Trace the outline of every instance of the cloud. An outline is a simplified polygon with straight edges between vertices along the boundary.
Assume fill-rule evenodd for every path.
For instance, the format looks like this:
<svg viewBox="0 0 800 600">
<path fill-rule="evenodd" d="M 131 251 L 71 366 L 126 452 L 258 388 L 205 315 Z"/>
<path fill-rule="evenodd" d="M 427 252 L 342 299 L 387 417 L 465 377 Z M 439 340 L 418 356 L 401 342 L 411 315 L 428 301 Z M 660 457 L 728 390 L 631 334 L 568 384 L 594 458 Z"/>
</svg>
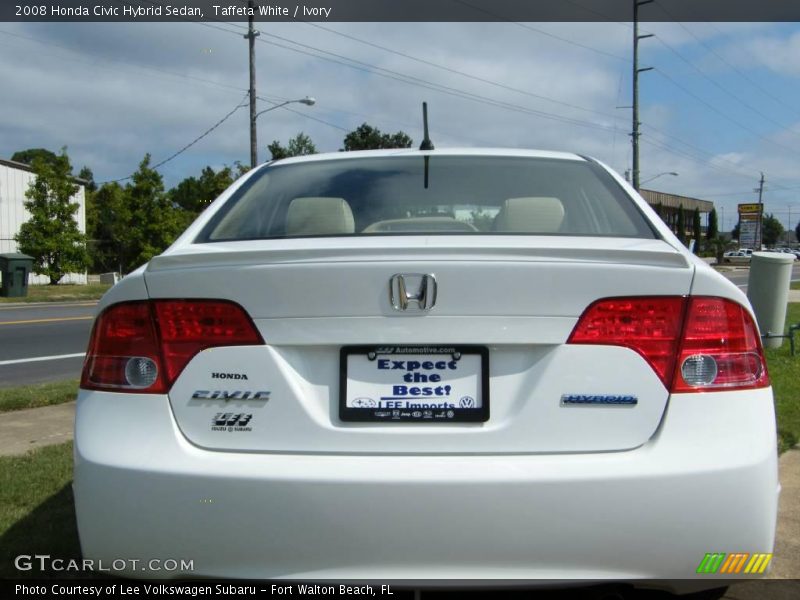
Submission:
<svg viewBox="0 0 800 600">
<path fill-rule="evenodd" d="M 276 139 L 283 142 L 303 130 L 322 151 L 338 151 L 345 133 L 366 122 L 390 132 L 404 130 L 418 143 L 421 137 L 421 101 L 429 102 L 431 134 L 438 148 L 457 146 L 523 147 L 567 150 L 596 156 L 622 173 L 630 163 L 630 110 L 616 107 L 630 105 L 630 25 L 615 23 L 350 23 L 324 24 L 330 31 L 302 23 L 260 23 L 262 33 L 256 46 L 258 95 L 276 102 L 311 95 L 318 100 L 314 107 L 291 105 L 299 114 L 280 109 L 262 114 L 257 121 L 260 159 L 267 159 L 266 145 Z M 134 171 L 145 153 L 151 153 L 154 163 L 164 159 L 203 133 L 243 100 L 248 85 L 247 48 L 241 23 L 4 24 L 0 28 L 0 71 L 6 109 L 0 115 L 0 157 L 28 147 L 68 148 L 75 166 L 91 165 L 98 180 L 120 178 Z M 693 196 L 753 187 L 759 168 L 785 187 L 796 181 L 789 152 L 750 137 L 683 96 L 653 76 L 642 104 L 642 174 L 676 171 L 680 176 L 657 179 L 662 189 Z M 205 167 L 249 160 L 247 108 L 241 108 L 210 134 L 161 169 L 169 186 Z M 724 43 L 735 34 L 744 48 L 765 46 L 771 24 L 643 24 L 691 59 L 704 60 L 709 54 L 686 29 L 708 44 Z M 648 46 L 648 60 L 680 77 L 687 66 L 655 43 Z M 798 34 L 782 37 L 784 44 L 751 56 L 754 65 L 784 64 L 773 54 L 790 56 Z M 762 129 L 779 143 L 800 149 L 796 134 Z M 703 95 L 695 80 L 683 80 L 686 85 Z M 270 105 L 259 100 L 259 110 Z"/>
<path fill-rule="evenodd" d="M 742 67 L 751 68 L 755 67 L 766 68 L 778 74 L 794 77 L 800 75 L 800 62 L 798 58 L 800 54 L 800 32 L 794 32 L 781 36 L 775 35 L 761 36 L 735 43 L 730 44 L 723 49 L 724 54 L 733 62 Z"/>
</svg>

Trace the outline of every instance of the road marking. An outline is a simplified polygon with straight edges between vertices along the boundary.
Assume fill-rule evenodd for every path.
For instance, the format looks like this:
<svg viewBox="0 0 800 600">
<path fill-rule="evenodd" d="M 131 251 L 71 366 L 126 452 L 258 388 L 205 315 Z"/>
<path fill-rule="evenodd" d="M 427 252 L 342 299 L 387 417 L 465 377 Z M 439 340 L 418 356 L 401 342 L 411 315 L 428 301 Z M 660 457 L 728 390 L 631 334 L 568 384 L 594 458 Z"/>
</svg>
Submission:
<svg viewBox="0 0 800 600">
<path fill-rule="evenodd" d="M 0 366 L 18 364 L 32 362 L 37 362 L 54 360 L 71 358 L 84 357 L 86 353 L 75 353 L 73 354 L 59 355 L 38 357 L 19 359 L 0 361 Z"/>
<path fill-rule="evenodd" d="M 96 301 L 91 302 L 68 302 L 62 303 L 48 302 L 16 304 L 13 306 L 4 306 L 0 303 L 0 311 L 27 309 L 46 308 L 78 307 L 89 306 L 95 306 L 99 303 Z"/>
<path fill-rule="evenodd" d="M 40 319 L 24 320 L 0 322 L 0 326 L 5 325 L 30 324 L 38 323 L 59 322 L 66 321 L 87 320 L 91 320 L 95 318 L 92 316 L 83 316 L 79 317 L 72 317 L 52 318 Z"/>
<path fill-rule="evenodd" d="M 746 288 L 748 287 L 748 283 L 743 283 L 745 284 L 737 284 L 737 287 L 742 288 Z M 790 283 L 795 283 L 800 281 L 800 279 L 792 279 L 791 278 Z"/>
</svg>

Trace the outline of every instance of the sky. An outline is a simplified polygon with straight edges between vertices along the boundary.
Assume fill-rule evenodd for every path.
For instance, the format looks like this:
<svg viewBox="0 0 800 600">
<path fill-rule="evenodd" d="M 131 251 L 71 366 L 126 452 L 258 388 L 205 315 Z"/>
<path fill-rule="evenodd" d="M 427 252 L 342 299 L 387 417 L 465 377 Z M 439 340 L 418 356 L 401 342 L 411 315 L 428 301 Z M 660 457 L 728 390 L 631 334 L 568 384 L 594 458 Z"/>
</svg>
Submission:
<svg viewBox="0 0 800 600">
<path fill-rule="evenodd" d="M 431 137 L 437 147 L 503 147 L 563 150 L 594 156 L 622 174 L 631 164 L 631 23 L 266 23 L 261 22 L 256 50 L 258 110 L 310 95 L 317 100 L 313 107 L 295 103 L 264 113 L 258 119 L 259 159 L 268 160 L 267 144 L 278 139 L 284 144 L 300 131 L 310 136 L 319 151 L 339 151 L 345 134 L 365 122 L 385 132 L 405 131 L 418 145 L 422 137 L 421 102 L 428 101 Z M 234 111 L 209 134 L 160 168 L 168 188 L 209 165 L 215 168 L 249 162 L 248 110 L 244 105 L 248 84 L 246 24 L 214 21 L 202 23 L 0 23 L 0 159 L 26 148 L 67 149 L 76 173 L 87 164 L 99 182 L 123 178 L 135 171 L 146 152 L 155 164 L 168 158 Z M 800 219 L 800 31 L 799 23 L 642 23 L 639 32 L 655 35 L 640 42 L 640 66 L 654 68 L 640 75 L 641 187 L 714 201 L 725 231 L 736 223 L 736 204 L 757 201 L 760 172 L 765 175 L 764 208 L 792 230 Z"/>
</svg>

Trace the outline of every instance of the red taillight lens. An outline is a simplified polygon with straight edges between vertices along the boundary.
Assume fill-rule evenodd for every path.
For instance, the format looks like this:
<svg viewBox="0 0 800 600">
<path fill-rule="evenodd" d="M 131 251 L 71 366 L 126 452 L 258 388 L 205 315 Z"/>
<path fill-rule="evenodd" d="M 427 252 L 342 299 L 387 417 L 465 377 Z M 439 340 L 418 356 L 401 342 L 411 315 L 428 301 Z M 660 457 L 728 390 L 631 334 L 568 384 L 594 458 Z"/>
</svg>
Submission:
<svg viewBox="0 0 800 600">
<path fill-rule="evenodd" d="M 150 304 L 146 302 L 133 302 L 114 305 L 105 310 L 97 319 L 92 332 L 83 368 L 81 387 L 92 389 L 137 389 L 151 393 L 163 393 L 166 389 L 164 378 L 160 368 L 161 357 Z M 136 363 L 149 365 L 152 369 L 147 376 L 138 381 L 135 375 Z"/>
<path fill-rule="evenodd" d="M 611 298 L 598 301 L 589 306 L 579 320 L 568 340 L 569 344 L 591 344 L 624 346 L 638 352 L 650 365 L 667 388 L 672 377 L 679 341 L 685 303 L 685 297 L 634 297 L 632 298 Z"/>
<path fill-rule="evenodd" d="M 636 297 L 599 300 L 588 307 L 579 320 L 568 340 L 569 344 L 591 344 L 624 346 L 638 352 L 650 365 L 667 388 L 673 392 L 691 392 L 766 387 L 769 382 L 758 331 L 749 313 L 742 306 L 728 299 L 711 297 Z"/>
<path fill-rule="evenodd" d="M 690 301 L 672 388 L 673 392 L 684 392 L 765 387 L 770 384 L 758 330 L 749 313 L 739 304 L 727 299 L 710 297 L 692 297 Z"/>
<path fill-rule="evenodd" d="M 263 344 L 263 340 L 246 312 L 238 305 L 232 302 L 211 300 L 160 300 L 124 303 L 111 306 L 99 316 L 92 332 L 82 374 L 81 387 L 89 389 L 136 391 L 140 393 L 165 393 L 189 361 L 199 352 L 206 348 L 222 346 Z"/>
<path fill-rule="evenodd" d="M 170 382 L 174 381 L 192 357 L 204 349 L 223 346 L 263 344 L 263 340 L 249 317 L 240 306 L 229 302 L 198 300 L 193 301 L 157 300 L 154 305 L 167 377 Z"/>
</svg>

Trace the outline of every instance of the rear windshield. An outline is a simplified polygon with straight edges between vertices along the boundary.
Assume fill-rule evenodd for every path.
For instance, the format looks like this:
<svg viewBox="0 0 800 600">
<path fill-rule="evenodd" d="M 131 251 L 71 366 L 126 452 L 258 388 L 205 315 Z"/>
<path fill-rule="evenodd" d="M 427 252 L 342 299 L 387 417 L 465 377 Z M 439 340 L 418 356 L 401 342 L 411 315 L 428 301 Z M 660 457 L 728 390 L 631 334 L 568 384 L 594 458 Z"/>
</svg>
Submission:
<svg viewBox="0 0 800 600">
<path fill-rule="evenodd" d="M 390 156 L 267 165 L 248 180 L 208 223 L 196 241 L 205 242 L 315 236 L 438 235 L 520 234 L 524 235 L 605 236 L 655 238 L 654 233 L 634 203 L 602 168 L 587 161 L 516 157 L 458 156 Z"/>
</svg>

